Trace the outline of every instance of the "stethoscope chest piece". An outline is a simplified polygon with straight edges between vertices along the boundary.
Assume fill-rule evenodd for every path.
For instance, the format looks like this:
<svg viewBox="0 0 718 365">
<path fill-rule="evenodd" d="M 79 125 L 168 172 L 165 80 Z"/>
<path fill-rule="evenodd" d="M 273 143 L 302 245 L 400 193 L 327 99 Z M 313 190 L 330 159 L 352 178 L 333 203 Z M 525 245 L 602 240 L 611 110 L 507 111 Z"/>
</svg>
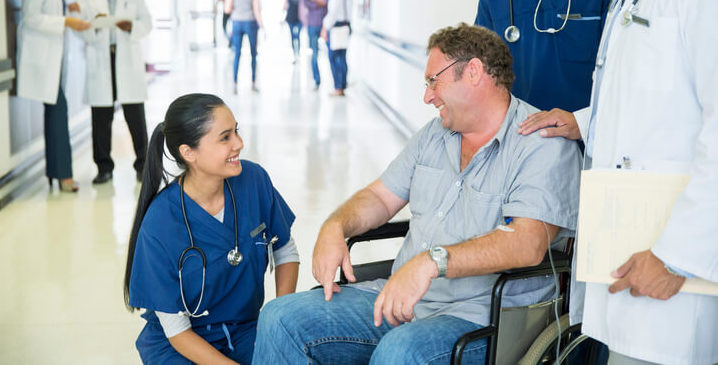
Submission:
<svg viewBox="0 0 718 365">
<path fill-rule="evenodd" d="M 228 252 L 227 257 L 228 263 L 233 266 L 236 266 L 243 261 L 243 255 L 236 247 Z"/>
<path fill-rule="evenodd" d="M 520 31 L 518 27 L 514 25 L 510 25 L 505 29 L 504 36 L 507 41 L 511 43 L 513 43 L 519 40 L 520 36 Z"/>
</svg>

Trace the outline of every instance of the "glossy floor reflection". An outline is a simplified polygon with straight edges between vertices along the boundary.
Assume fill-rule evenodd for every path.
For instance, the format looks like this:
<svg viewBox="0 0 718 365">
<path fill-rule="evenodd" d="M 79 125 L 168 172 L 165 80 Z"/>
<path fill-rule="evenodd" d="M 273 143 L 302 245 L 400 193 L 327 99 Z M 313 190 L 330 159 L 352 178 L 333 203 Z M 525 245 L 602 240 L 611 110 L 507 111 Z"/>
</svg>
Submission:
<svg viewBox="0 0 718 365">
<path fill-rule="evenodd" d="M 113 127 L 113 155 L 116 166 L 114 179 L 108 184 L 94 187 L 90 182 L 96 172 L 88 143 L 74 151 L 74 172 L 81 189 L 77 195 L 48 191 L 46 182 L 39 181 L 23 196 L 0 211 L 0 294 L 0 364 L 132 364 L 141 362 L 133 344 L 144 323 L 137 313 L 129 314 L 123 306 L 122 287 L 128 238 L 138 191 L 131 165 L 134 159 L 129 135 L 120 111 Z M 293 231 L 301 256 L 299 290 L 306 290 L 315 285 L 311 272 L 311 253 L 319 226 L 325 217 L 356 190 L 376 178 L 407 141 L 350 85 L 346 98 L 329 97 L 331 78 L 325 53 L 321 54 L 322 88 L 314 92 L 307 50 L 296 65 L 292 64 L 289 50 L 281 36 L 275 43 L 269 38 L 260 50 L 258 93 L 251 92 L 248 56 L 242 58 L 239 93 L 231 95 L 231 54 L 228 49 L 208 50 L 190 54 L 184 68 L 157 78 L 149 90 L 151 99 L 145 104 L 150 131 L 161 121 L 169 102 L 181 94 L 192 92 L 215 93 L 222 97 L 235 113 L 246 145 L 240 156 L 262 164 L 297 216 Z M 381 258 L 396 251 L 396 243 L 381 255 L 365 252 L 359 260 Z M 273 278 L 266 279 L 268 300 L 274 297 Z"/>
</svg>

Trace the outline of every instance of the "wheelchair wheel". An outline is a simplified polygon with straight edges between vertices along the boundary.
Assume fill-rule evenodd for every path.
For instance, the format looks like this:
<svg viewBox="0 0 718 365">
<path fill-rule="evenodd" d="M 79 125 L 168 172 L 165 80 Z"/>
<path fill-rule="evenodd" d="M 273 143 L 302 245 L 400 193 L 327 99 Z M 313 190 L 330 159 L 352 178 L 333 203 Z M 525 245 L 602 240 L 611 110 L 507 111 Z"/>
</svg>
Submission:
<svg viewBox="0 0 718 365">
<path fill-rule="evenodd" d="M 540 333 L 518 364 L 523 365 L 552 364 L 561 364 L 565 361 L 556 362 L 556 347 L 558 343 L 558 327 L 555 320 Z M 569 326 L 569 317 L 567 313 L 559 318 L 559 322 L 561 330 L 561 345 L 560 352 L 570 348 L 567 353 L 583 340 L 580 330 L 581 326 L 580 324 Z"/>
</svg>

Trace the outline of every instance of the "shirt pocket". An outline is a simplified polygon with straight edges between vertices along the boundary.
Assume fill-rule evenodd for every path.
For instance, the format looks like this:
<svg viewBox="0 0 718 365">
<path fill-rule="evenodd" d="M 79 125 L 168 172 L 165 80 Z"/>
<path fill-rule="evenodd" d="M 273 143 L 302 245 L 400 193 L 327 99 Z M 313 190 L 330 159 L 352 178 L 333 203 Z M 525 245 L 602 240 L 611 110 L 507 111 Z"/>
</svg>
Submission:
<svg viewBox="0 0 718 365">
<path fill-rule="evenodd" d="M 487 233 L 493 230 L 503 220 L 502 210 L 504 195 L 482 191 L 472 184 L 469 188 L 469 192 L 464 214 L 467 218 L 466 224 L 462 227 L 466 239 Z"/>
<path fill-rule="evenodd" d="M 440 187 L 441 180 L 443 173 L 442 169 L 421 165 L 417 165 L 414 171 L 414 175 L 411 182 L 409 204 L 412 215 L 421 215 L 426 213 L 441 200 Z"/>
<path fill-rule="evenodd" d="M 601 35 L 601 27 L 602 21 L 601 14 L 595 13 L 587 13 L 581 12 L 580 17 L 576 14 L 571 14 L 563 30 L 554 34 L 557 38 L 558 53 L 561 60 L 572 62 L 585 63 L 595 63 L 596 56 Z M 553 22 L 555 29 L 559 29 L 564 21 L 565 12 L 558 14 L 552 14 Z"/>
</svg>

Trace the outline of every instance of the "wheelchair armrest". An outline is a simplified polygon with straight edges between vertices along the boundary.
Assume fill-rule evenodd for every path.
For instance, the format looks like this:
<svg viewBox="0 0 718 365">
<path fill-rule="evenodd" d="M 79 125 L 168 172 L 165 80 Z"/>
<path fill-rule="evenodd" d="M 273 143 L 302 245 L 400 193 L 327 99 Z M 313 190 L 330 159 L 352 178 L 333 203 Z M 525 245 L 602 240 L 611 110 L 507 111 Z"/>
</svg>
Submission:
<svg viewBox="0 0 718 365">
<path fill-rule="evenodd" d="M 383 225 L 359 235 L 348 238 L 347 243 L 349 251 L 355 243 L 373 240 L 385 239 L 403 237 L 407 234 L 409 227 L 409 220 L 403 220 L 405 221 L 390 222 L 383 224 Z"/>
</svg>

